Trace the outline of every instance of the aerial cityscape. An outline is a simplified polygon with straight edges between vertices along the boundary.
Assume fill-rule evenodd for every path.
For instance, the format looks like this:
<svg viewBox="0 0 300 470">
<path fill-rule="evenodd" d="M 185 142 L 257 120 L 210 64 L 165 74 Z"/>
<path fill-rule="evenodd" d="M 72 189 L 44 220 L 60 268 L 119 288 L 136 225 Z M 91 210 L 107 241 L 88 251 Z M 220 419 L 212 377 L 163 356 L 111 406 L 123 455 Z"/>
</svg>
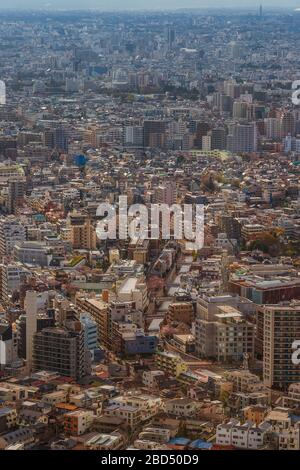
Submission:
<svg viewBox="0 0 300 470">
<path fill-rule="evenodd" d="M 190 463 L 197 464 L 199 451 L 242 450 L 300 450 L 300 7 L 267 2 L 239 9 L 234 0 L 228 8 L 193 8 L 193 1 L 174 10 L 124 11 L 77 10 L 78 2 L 45 5 L 38 10 L 20 10 L 14 1 L 10 11 L 0 9 L 0 450 L 167 451 L 192 451 Z M 38 8 L 37 2 L 28 2 L 28 8 Z"/>
</svg>

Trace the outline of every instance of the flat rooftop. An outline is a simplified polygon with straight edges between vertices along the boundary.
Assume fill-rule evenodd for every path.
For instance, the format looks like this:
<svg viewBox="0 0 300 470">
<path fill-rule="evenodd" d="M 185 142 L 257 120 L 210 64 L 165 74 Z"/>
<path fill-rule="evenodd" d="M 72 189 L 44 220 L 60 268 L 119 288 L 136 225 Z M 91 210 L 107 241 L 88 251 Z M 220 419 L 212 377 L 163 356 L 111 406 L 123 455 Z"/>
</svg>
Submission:
<svg viewBox="0 0 300 470">
<path fill-rule="evenodd" d="M 125 294 L 130 293 L 135 289 L 138 279 L 134 277 L 128 277 L 121 286 L 118 292 L 120 294 Z"/>
</svg>

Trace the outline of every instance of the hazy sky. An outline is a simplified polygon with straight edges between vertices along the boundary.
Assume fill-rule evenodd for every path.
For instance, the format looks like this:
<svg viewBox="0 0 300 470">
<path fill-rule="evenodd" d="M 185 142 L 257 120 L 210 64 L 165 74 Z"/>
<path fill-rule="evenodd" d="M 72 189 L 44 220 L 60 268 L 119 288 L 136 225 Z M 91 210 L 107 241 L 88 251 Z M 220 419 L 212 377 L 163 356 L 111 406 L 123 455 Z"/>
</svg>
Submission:
<svg viewBox="0 0 300 470">
<path fill-rule="evenodd" d="M 291 8 L 300 7 L 300 0 L 287 0 L 284 2 L 281 0 L 8 0 L 10 1 L 0 0 L 0 8 L 4 9 L 11 8 L 20 8 L 24 9 L 29 8 L 70 9 L 78 9 L 97 8 L 105 10 L 122 9 L 168 9 L 181 8 L 204 7 L 251 7 L 254 9 L 261 4 L 266 7 L 282 7 Z"/>
</svg>

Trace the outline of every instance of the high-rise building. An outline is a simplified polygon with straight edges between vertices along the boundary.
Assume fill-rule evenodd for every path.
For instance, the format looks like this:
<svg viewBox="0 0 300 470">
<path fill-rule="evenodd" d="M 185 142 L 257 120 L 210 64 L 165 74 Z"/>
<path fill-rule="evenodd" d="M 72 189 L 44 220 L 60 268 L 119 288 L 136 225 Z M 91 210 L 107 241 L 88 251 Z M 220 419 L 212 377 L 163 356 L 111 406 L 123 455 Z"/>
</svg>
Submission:
<svg viewBox="0 0 300 470">
<path fill-rule="evenodd" d="M 76 306 L 89 313 L 91 317 L 95 322 L 97 326 L 97 335 L 100 345 L 106 347 L 110 347 L 111 343 L 110 342 L 109 326 L 110 322 L 110 315 L 108 311 L 108 304 L 107 302 L 108 298 L 105 299 L 106 295 L 108 297 L 107 291 L 103 291 L 103 300 L 94 298 L 79 297 L 81 296 L 76 297 Z"/>
<path fill-rule="evenodd" d="M 17 242 L 22 242 L 26 240 L 26 227 L 20 223 L 18 219 L 13 216 L 9 216 L 0 220 L 0 256 L 11 256 L 13 252 L 14 247 Z"/>
<path fill-rule="evenodd" d="M 276 140 L 281 138 L 281 119 L 269 117 L 264 120 L 265 128 L 265 134 L 268 139 L 272 139 Z"/>
<path fill-rule="evenodd" d="M 159 148 L 163 148 L 165 144 L 166 132 L 166 121 L 160 120 L 144 120 L 144 146 L 147 147 Z"/>
<path fill-rule="evenodd" d="M 66 328 L 46 328 L 39 332 L 36 332 L 33 337 L 33 368 L 35 371 L 42 370 L 54 371 L 64 376 L 71 377 L 78 380 L 86 376 L 88 372 L 86 351 L 85 346 L 84 329 L 79 321 L 73 331 Z"/>
<path fill-rule="evenodd" d="M 8 213 L 10 214 L 14 214 L 17 208 L 21 207 L 23 203 L 26 190 L 26 180 L 23 178 L 11 178 L 8 183 L 8 190 L 7 205 Z"/>
<path fill-rule="evenodd" d="M 211 149 L 211 135 L 209 134 L 202 137 L 202 150 L 206 151 L 210 151 Z"/>
<path fill-rule="evenodd" d="M 246 101 L 234 101 L 233 106 L 233 118 L 238 119 L 245 119 L 247 118 L 248 104 Z"/>
<path fill-rule="evenodd" d="M 176 182 L 174 181 L 169 181 L 164 184 L 159 185 L 155 190 L 154 199 L 156 204 L 166 204 L 170 206 L 176 202 L 177 196 L 177 191 Z"/>
<path fill-rule="evenodd" d="M 21 264 L 15 263 L 0 263 L 0 302 L 7 303 L 10 299 L 12 294 L 20 289 L 22 283 L 25 282 L 26 278 L 29 274 L 29 270 Z"/>
<path fill-rule="evenodd" d="M 245 319 L 240 311 L 231 305 L 221 304 L 215 306 L 215 313 L 212 315 L 208 313 L 200 315 L 196 318 L 195 335 L 196 340 L 195 344 L 197 354 L 201 357 L 206 357 L 215 358 L 219 361 L 241 361 L 246 353 L 253 358 L 254 352 L 254 345 L 255 329 L 254 325 Z"/>
<path fill-rule="evenodd" d="M 123 130 L 123 145 L 126 149 L 126 147 L 131 148 L 143 148 L 144 146 L 144 130 L 143 126 L 125 126 Z"/>
<path fill-rule="evenodd" d="M 92 318 L 90 314 L 86 313 L 82 313 L 80 316 L 80 322 L 83 324 L 84 332 L 85 348 L 89 350 L 90 351 L 97 349 L 98 345 L 98 339 L 97 324 Z"/>
<path fill-rule="evenodd" d="M 285 153 L 288 153 L 293 151 L 299 153 L 300 151 L 300 139 L 290 136 L 292 135 L 287 135 L 283 140 L 283 149 Z"/>
<path fill-rule="evenodd" d="M 210 130 L 210 128 L 211 128 L 209 124 L 205 122 L 199 122 L 197 125 L 196 135 L 195 139 L 194 144 L 196 148 L 202 149 L 202 139 L 204 135 L 205 137 Z"/>
<path fill-rule="evenodd" d="M 236 41 L 231 41 L 228 45 L 228 53 L 230 58 L 233 59 L 238 59 L 241 57 L 242 53 L 242 49 L 241 45 L 235 42 Z"/>
<path fill-rule="evenodd" d="M 236 99 L 240 97 L 241 92 L 241 88 L 239 84 L 238 85 L 235 81 L 229 80 L 231 81 L 225 81 L 224 84 L 224 91 L 225 95 L 229 96 L 234 99 Z"/>
<path fill-rule="evenodd" d="M 58 127 L 53 129 L 47 129 L 44 133 L 44 135 L 43 142 L 45 146 L 54 149 L 64 152 L 68 152 L 68 135 L 64 128 L 61 126 Z"/>
<path fill-rule="evenodd" d="M 241 236 L 241 225 L 238 219 L 230 215 L 226 214 L 223 215 L 221 215 L 219 222 L 219 226 L 222 231 L 227 235 L 228 239 L 235 239 L 240 242 Z"/>
<path fill-rule="evenodd" d="M 0 80 L 0 105 L 6 105 L 6 85 L 4 81 Z"/>
<path fill-rule="evenodd" d="M 233 98 L 230 96 L 222 93 L 216 92 L 213 95 L 213 106 L 219 110 L 221 112 L 231 113 L 232 112 L 233 104 Z"/>
<path fill-rule="evenodd" d="M 281 135 L 282 137 L 286 137 L 288 135 L 294 136 L 295 134 L 295 119 L 293 113 L 289 111 L 286 112 L 281 115 Z"/>
<path fill-rule="evenodd" d="M 292 346 L 295 340 L 300 338 L 300 305 L 299 301 L 294 301 L 275 305 L 266 305 L 260 312 L 263 316 L 263 374 L 264 382 L 267 386 L 286 390 L 290 384 L 300 382 L 300 370 L 299 365 L 293 363 L 292 356 L 293 351 Z"/>
<path fill-rule="evenodd" d="M 13 330 L 12 326 L 5 322 L 0 322 L 0 369 L 11 364 L 17 357 L 17 339 L 14 331 Z"/>
<path fill-rule="evenodd" d="M 38 301 L 38 292 L 34 291 L 27 291 L 25 299 L 24 304 L 26 315 L 26 361 L 27 369 L 29 373 L 32 371 L 33 345 L 33 337 L 37 330 Z"/>
<path fill-rule="evenodd" d="M 91 220 L 89 216 L 85 214 L 76 213 L 72 213 L 69 217 L 69 223 L 71 231 L 71 242 L 74 249 L 81 249 L 92 250 L 96 248 L 96 232 Z"/>
<path fill-rule="evenodd" d="M 21 315 L 16 321 L 16 326 L 18 342 L 18 357 L 21 358 L 26 359 L 26 315 Z M 38 313 L 37 320 L 37 332 L 43 330 L 44 328 L 51 327 L 55 326 L 55 320 L 54 316 L 51 316 L 47 313 Z"/>
<path fill-rule="evenodd" d="M 234 123 L 229 126 L 229 133 L 227 137 L 227 150 L 233 153 L 244 153 L 255 152 L 257 149 L 257 131 L 255 123 L 248 124 L 244 124 Z"/>
<path fill-rule="evenodd" d="M 215 128 L 210 131 L 211 138 L 211 150 L 222 150 L 226 149 L 226 132 L 224 128 Z"/>
<path fill-rule="evenodd" d="M 168 48 L 171 49 L 172 49 L 175 42 L 175 32 L 174 28 L 169 26 L 167 29 L 167 38 Z"/>
</svg>

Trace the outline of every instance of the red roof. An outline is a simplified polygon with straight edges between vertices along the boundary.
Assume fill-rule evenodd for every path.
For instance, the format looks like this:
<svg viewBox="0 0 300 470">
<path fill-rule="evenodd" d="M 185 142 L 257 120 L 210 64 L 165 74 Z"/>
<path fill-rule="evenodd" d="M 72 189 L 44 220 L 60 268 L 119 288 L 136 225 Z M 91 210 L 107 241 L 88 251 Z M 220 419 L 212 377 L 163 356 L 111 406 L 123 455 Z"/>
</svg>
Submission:
<svg viewBox="0 0 300 470">
<path fill-rule="evenodd" d="M 214 444 L 212 448 L 210 449 L 213 450 L 235 450 L 235 447 L 230 445 L 229 446 L 223 445 Z"/>
</svg>

